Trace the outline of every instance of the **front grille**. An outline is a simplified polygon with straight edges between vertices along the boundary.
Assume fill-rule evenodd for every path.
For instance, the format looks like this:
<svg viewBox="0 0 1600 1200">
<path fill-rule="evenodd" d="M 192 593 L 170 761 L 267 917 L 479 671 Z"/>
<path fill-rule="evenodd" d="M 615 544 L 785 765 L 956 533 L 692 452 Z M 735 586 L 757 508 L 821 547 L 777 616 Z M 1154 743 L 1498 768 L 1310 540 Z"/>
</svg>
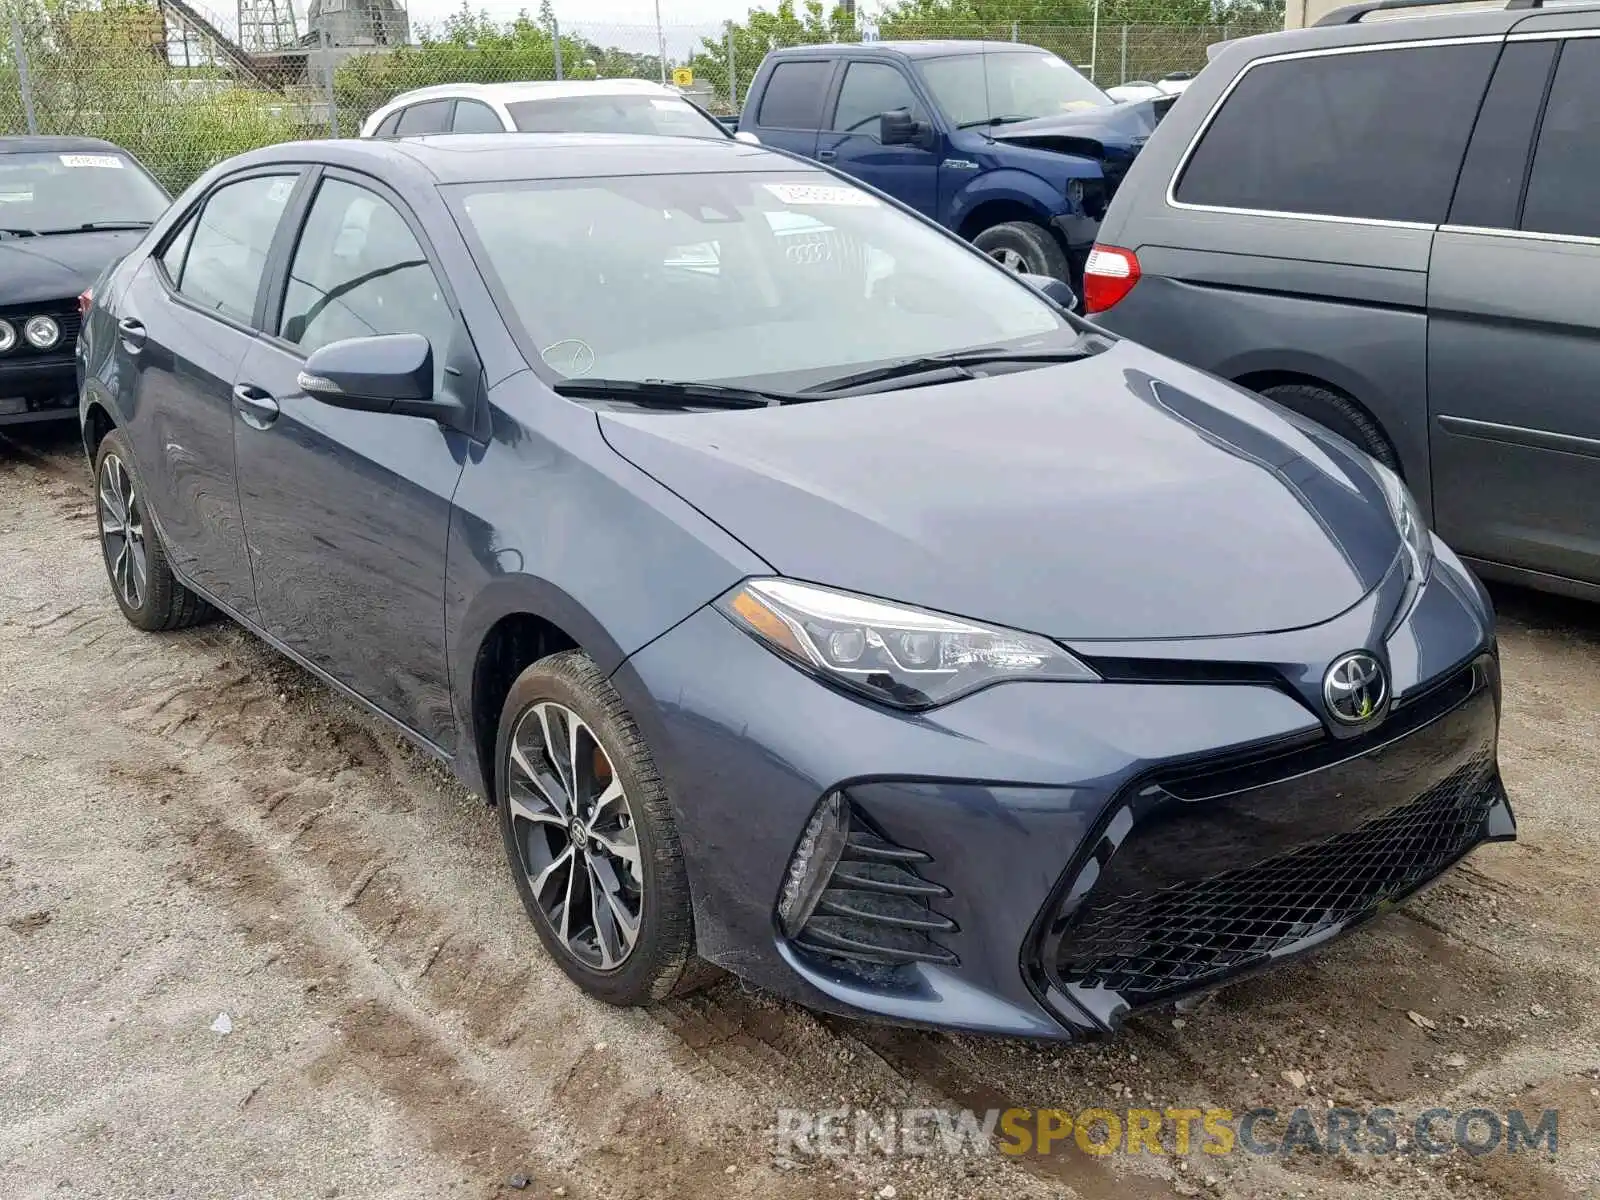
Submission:
<svg viewBox="0 0 1600 1200">
<path fill-rule="evenodd" d="M 1155 891 L 1111 897 L 1087 904 L 1057 964 L 1058 973 L 1083 988 L 1115 991 L 1133 1008 L 1238 972 L 1308 941 L 1328 936 L 1352 920 L 1430 880 L 1476 844 L 1499 787 L 1488 755 L 1480 755 L 1413 801 L 1345 833 L 1247 867 Z"/>
<path fill-rule="evenodd" d="M 1319 944 L 1417 890 L 1486 838 L 1510 837 L 1515 832 L 1496 764 L 1498 668 L 1488 654 L 1400 707 L 1372 733 L 1346 742 L 1328 739 L 1257 748 L 1253 753 L 1171 767 L 1143 777 L 1119 792 L 1040 919 L 1026 971 L 1038 993 L 1069 1026 L 1107 1030 L 1134 1009 L 1207 987 Z"/>
<path fill-rule="evenodd" d="M 894 844 L 873 828 L 852 804 L 846 846 L 815 909 L 793 940 L 799 950 L 839 965 L 894 966 L 920 962 L 954 965 L 958 958 L 938 943 L 935 935 L 956 931 L 955 923 L 935 910 L 934 903 L 951 895 L 946 888 L 925 878 L 921 872 L 932 861 L 926 853 Z"/>
</svg>

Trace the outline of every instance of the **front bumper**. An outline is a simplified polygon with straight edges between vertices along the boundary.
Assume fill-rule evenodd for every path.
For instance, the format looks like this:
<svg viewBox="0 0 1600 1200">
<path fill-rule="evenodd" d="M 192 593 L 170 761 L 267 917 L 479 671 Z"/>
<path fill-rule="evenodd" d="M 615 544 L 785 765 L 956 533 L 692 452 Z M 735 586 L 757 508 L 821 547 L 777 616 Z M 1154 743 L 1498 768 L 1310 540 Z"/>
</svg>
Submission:
<svg viewBox="0 0 1600 1200">
<path fill-rule="evenodd" d="M 1390 631 L 1375 619 L 1382 596 L 1319 628 L 1239 647 L 1249 663 L 1271 662 L 1280 681 L 1020 683 L 998 685 L 926 714 L 897 714 L 819 686 L 707 608 L 624 662 L 613 679 L 653 748 L 673 799 L 692 890 L 699 952 L 749 980 L 823 1010 L 987 1033 L 1059 1039 L 1114 1028 L 1129 1012 L 1307 951 L 1422 886 L 1482 841 L 1514 835 L 1495 760 L 1499 682 L 1489 613 L 1480 588 L 1446 550 L 1408 616 Z M 830 918 L 792 941 L 781 932 L 775 908 L 788 864 L 820 799 L 838 789 L 847 797 L 863 852 L 849 851 L 834 875 Z M 1358 645 L 1381 650 L 1394 680 L 1395 709 L 1377 731 L 1356 739 L 1333 739 L 1302 692 L 1334 656 Z M 1274 893 L 1271 886 L 1315 858 L 1330 879 L 1360 846 L 1391 867 L 1371 886 L 1372 863 L 1355 864 L 1341 900 Z M 1229 888 L 1245 897 L 1220 923 L 1199 921 Z M 865 963 L 851 946 L 887 943 L 909 953 Z M 1429 852 L 1415 852 L 1417 805 L 1432 814 Z M 1304 651 L 1298 662 L 1283 661 L 1288 642 Z M 860 884 L 874 875 L 895 897 Z"/>
<path fill-rule="evenodd" d="M 47 355 L 18 355 L 0 361 L 0 425 L 73 418 L 77 415 L 75 363 L 70 346 L 65 350 Z"/>
</svg>

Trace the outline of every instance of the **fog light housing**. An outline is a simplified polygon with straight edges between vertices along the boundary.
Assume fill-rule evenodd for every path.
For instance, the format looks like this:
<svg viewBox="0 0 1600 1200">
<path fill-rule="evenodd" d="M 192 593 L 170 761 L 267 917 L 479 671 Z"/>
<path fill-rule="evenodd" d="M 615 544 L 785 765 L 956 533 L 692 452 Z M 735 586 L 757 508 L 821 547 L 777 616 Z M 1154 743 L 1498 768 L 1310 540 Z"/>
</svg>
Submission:
<svg viewBox="0 0 1600 1200">
<path fill-rule="evenodd" d="M 791 859 L 779 897 L 778 912 L 780 924 L 786 936 L 795 938 L 812 915 L 846 847 L 850 822 L 848 803 L 839 792 L 832 792 L 819 803 L 807 826 Z"/>
<path fill-rule="evenodd" d="M 55 346 L 60 339 L 60 328 L 55 320 L 48 316 L 38 315 L 28 319 L 24 327 L 24 338 L 37 350 L 47 350 Z"/>
<path fill-rule="evenodd" d="M 0 320 L 0 354 L 6 353 L 13 349 L 17 341 L 17 335 L 15 327 L 9 322 L 5 320 Z"/>
</svg>

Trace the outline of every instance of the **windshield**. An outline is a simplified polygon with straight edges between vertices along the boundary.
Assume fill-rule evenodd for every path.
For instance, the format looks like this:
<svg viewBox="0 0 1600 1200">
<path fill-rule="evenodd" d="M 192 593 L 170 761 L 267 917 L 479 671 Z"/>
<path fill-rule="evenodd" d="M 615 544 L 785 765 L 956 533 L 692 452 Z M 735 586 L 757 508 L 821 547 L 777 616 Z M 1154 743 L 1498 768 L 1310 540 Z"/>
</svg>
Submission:
<svg viewBox="0 0 1600 1200">
<path fill-rule="evenodd" d="M 956 127 L 969 127 L 995 121 L 1006 122 L 1059 115 L 1079 109 L 1105 107 L 1114 102 L 1061 58 L 1042 50 L 963 55 L 922 60 L 917 65 L 945 117 Z"/>
<path fill-rule="evenodd" d="M 1029 339 L 1058 346 L 1073 342 L 1078 333 L 1052 306 L 971 250 L 865 192 L 819 173 L 677 175 L 462 185 L 451 190 L 473 236 L 476 257 L 511 308 L 507 319 L 525 329 L 533 351 L 562 376 L 802 386 L 839 375 L 855 366 Z"/>
<path fill-rule="evenodd" d="M 167 208 L 168 200 L 156 183 L 124 155 L 113 153 L 27 153 L 0 154 L 0 229 L 40 232 L 74 231 L 91 224 L 151 223 Z"/>
<path fill-rule="evenodd" d="M 506 105 L 518 131 L 533 132 L 617 133 L 698 137 L 727 135 L 720 125 L 689 102 L 673 96 L 625 95 L 587 95 L 510 102 Z"/>
</svg>

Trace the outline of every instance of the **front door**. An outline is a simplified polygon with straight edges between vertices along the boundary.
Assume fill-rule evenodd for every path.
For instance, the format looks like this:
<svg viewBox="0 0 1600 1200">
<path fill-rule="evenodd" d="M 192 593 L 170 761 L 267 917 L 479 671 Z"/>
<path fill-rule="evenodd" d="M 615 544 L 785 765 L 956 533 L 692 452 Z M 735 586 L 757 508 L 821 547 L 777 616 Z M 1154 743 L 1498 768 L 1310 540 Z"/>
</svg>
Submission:
<svg viewBox="0 0 1600 1200">
<path fill-rule="evenodd" d="M 120 303 L 120 376 L 132 386 L 129 434 L 170 559 L 181 574 L 240 615 L 255 616 L 254 592 L 244 546 L 234 470 L 232 387 L 236 373 L 255 337 L 252 325 L 269 249 L 299 174 L 280 170 L 224 182 L 137 272 Z"/>
<path fill-rule="evenodd" d="M 380 334 L 421 333 L 435 348 L 435 388 L 478 385 L 475 372 L 445 373 L 456 316 L 419 234 L 391 196 L 331 172 L 319 182 L 290 261 L 281 310 L 247 356 L 237 378 L 241 395 L 235 429 L 240 499 L 262 623 L 274 637 L 448 753 L 455 743 L 443 629 L 445 558 L 452 499 L 468 450 L 468 437 L 429 420 L 332 408 L 306 396 L 296 381 L 308 354 L 335 340 Z"/>
<path fill-rule="evenodd" d="M 937 216 L 939 155 L 935 150 L 909 144 L 883 145 L 878 134 L 881 117 L 886 111 L 907 110 L 913 118 L 928 124 L 929 114 L 900 68 L 887 62 L 854 61 L 847 63 L 829 129 L 820 132 L 817 158 L 832 165 L 931 217 Z"/>
<path fill-rule="evenodd" d="M 1436 528 L 1464 555 L 1600 584 L 1600 309 L 1600 40 L 1582 37 L 1560 45 L 1552 80 L 1548 71 L 1559 44 L 1535 41 L 1508 44 L 1462 176 L 1465 189 L 1483 140 L 1482 160 L 1492 166 L 1472 198 L 1459 189 L 1451 221 L 1435 238 L 1429 285 L 1429 387 Z M 1509 111 L 1512 82 L 1528 98 L 1522 111 L 1503 116 L 1493 103 L 1503 95 Z M 1485 142 L 1483 127 L 1496 117 L 1505 121 L 1506 135 Z M 1510 200 L 1497 213 L 1489 200 L 1502 181 Z M 1522 154 L 1536 127 L 1539 138 L 1526 165 Z M 1536 109 L 1549 88 L 1541 121 Z"/>
</svg>

